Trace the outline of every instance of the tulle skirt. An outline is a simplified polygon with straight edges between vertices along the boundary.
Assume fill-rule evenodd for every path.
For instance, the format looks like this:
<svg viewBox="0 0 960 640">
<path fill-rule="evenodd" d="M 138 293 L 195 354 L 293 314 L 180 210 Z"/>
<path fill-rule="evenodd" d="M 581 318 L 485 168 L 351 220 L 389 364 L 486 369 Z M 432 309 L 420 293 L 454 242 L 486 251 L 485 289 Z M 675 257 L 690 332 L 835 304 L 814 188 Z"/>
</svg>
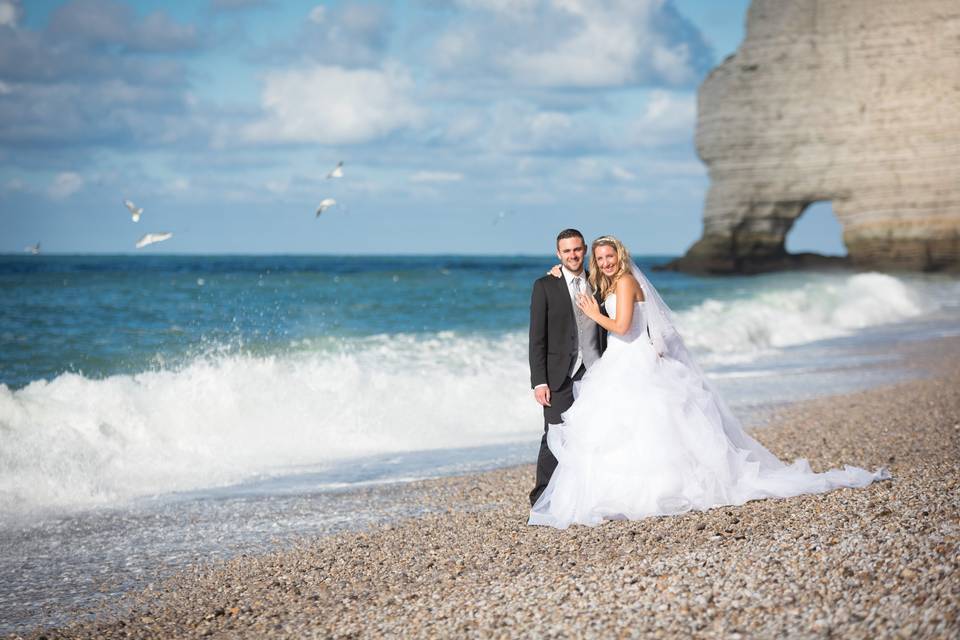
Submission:
<svg viewBox="0 0 960 640">
<path fill-rule="evenodd" d="M 804 458 L 787 465 L 744 432 L 701 373 L 674 359 L 659 357 L 645 338 L 626 343 L 612 338 L 609 349 L 581 380 L 573 406 L 563 416 L 563 424 L 549 426 L 548 445 L 559 463 L 545 491 L 530 511 L 529 523 L 564 528 L 571 524 L 597 525 L 606 519 L 636 519 L 739 504 L 755 499 L 825 492 L 840 487 L 862 487 L 890 475 L 883 469 L 873 472 L 850 466 L 815 474 Z"/>
</svg>

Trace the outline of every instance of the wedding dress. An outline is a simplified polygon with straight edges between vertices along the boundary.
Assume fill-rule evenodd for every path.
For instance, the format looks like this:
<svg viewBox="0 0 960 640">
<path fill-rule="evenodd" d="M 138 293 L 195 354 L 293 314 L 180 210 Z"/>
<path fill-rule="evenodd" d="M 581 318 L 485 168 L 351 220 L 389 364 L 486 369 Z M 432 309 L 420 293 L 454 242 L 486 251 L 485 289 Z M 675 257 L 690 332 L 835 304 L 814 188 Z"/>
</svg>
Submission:
<svg viewBox="0 0 960 640">
<path fill-rule="evenodd" d="M 571 524 L 597 525 L 606 519 L 635 519 L 744 503 L 755 499 L 825 492 L 840 487 L 861 487 L 890 476 L 884 468 L 874 472 L 851 466 L 815 474 L 804 458 L 787 465 L 747 434 L 687 352 L 669 318 L 669 312 L 650 282 L 633 266 L 647 300 L 635 303 L 631 328 L 623 335 L 609 334 L 607 350 L 582 378 L 573 406 L 563 414 L 563 424 L 549 426 L 548 446 L 559 462 L 548 485 L 531 510 L 528 523 L 564 528 Z M 610 318 L 616 317 L 616 297 L 613 293 L 603 303 Z"/>
</svg>

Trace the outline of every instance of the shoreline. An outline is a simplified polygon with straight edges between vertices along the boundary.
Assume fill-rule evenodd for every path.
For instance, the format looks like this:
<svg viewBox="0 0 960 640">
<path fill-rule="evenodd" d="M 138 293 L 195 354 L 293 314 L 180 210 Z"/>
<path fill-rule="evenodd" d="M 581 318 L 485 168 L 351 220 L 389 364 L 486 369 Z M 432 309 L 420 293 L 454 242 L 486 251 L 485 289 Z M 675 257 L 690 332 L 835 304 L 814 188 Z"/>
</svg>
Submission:
<svg viewBox="0 0 960 640">
<path fill-rule="evenodd" d="M 309 539 L 260 555 L 244 555 L 225 562 L 193 565 L 153 588 L 123 596 L 116 605 L 127 610 L 114 617 L 108 613 L 56 629 L 37 630 L 25 637 L 183 637 L 342 636 L 687 635 L 721 637 L 761 635 L 883 637 L 900 633 L 932 637 L 960 633 L 960 559 L 960 337 L 896 345 L 904 367 L 924 370 L 926 377 L 855 393 L 803 401 L 773 412 L 767 425 L 750 432 L 782 459 L 807 457 L 816 471 L 846 463 L 869 468 L 888 466 L 894 479 L 862 489 L 842 489 L 825 494 L 759 501 L 676 516 L 557 530 L 526 526 L 526 494 L 533 476 L 532 463 L 469 475 L 417 481 L 391 489 L 417 498 L 425 514 L 362 530 Z"/>
</svg>

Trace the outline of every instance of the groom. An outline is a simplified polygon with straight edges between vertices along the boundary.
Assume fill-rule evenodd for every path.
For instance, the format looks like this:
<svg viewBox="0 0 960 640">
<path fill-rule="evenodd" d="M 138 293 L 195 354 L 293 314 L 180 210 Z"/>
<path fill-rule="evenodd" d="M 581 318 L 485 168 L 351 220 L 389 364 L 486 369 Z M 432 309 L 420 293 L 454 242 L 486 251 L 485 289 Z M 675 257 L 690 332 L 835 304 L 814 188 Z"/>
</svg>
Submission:
<svg viewBox="0 0 960 640">
<path fill-rule="evenodd" d="M 543 408 L 545 423 L 537 462 L 536 485 L 530 493 L 530 504 L 534 504 L 546 487 L 558 461 L 547 447 L 547 434 L 550 424 L 561 424 L 561 416 L 573 403 L 573 383 L 581 379 L 587 369 L 598 360 L 606 345 L 606 333 L 580 310 L 575 301 L 579 292 L 597 296 L 591 288 L 584 270 L 584 264 L 587 248 L 582 234 L 574 229 L 566 229 L 557 236 L 557 255 L 561 262 L 562 278 L 545 275 L 534 282 L 530 308 L 529 357 L 532 385 L 535 399 Z"/>
</svg>

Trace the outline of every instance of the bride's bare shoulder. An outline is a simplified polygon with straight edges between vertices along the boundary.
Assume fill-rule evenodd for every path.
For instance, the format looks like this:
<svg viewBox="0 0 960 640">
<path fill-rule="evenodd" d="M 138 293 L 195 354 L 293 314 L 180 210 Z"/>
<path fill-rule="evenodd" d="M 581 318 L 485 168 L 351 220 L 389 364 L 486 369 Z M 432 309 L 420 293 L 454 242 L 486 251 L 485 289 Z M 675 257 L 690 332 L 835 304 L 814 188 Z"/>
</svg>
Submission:
<svg viewBox="0 0 960 640">
<path fill-rule="evenodd" d="M 644 301 L 645 297 L 642 288 L 636 278 L 630 273 L 626 273 L 618 279 L 616 286 L 618 297 L 624 298 L 632 295 L 638 301 Z"/>
</svg>

